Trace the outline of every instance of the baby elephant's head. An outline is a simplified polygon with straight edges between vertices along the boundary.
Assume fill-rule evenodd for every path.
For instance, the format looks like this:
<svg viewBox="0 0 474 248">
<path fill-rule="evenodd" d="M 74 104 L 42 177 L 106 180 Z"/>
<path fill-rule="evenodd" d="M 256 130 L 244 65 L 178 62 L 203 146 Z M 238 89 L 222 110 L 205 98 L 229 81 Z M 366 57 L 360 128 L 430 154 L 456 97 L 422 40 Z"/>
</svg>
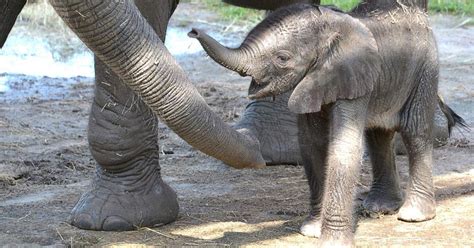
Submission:
<svg viewBox="0 0 474 248">
<path fill-rule="evenodd" d="M 297 4 L 277 10 L 271 14 L 251 31 L 238 49 L 226 48 L 200 30 L 194 29 L 187 35 L 198 39 L 210 57 L 223 66 L 237 72 L 243 76 L 252 76 L 252 81 L 249 91 L 249 98 L 254 99 L 277 95 L 291 90 L 299 84 L 304 84 L 304 89 L 298 90 L 298 85 L 290 98 L 289 105 L 290 109 L 297 113 L 319 111 L 320 105 L 327 102 L 326 97 L 320 96 L 311 103 L 310 95 L 314 93 L 305 92 L 319 85 L 327 87 L 336 82 L 331 91 L 351 91 L 337 85 L 337 80 L 351 80 L 352 77 L 356 77 L 353 66 L 367 66 L 366 61 L 358 62 L 356 57 L 365 56 L 371 59 L 372 55 L 377 54 L 377 47 L 374 39 L 369 30 L 359 21 L 346 14 L 329 9 L 307 4 Z M 301 101 L 318 106 L 308 109 Z M 339 97 L 329 94 L 328 98 L 335 98 Z M 319 94 L 326 94 L 323 89 Z M 364 76 L 359 80 L 365 80 Z M 363 89 L 355 91 L 367 91 Z"/>
</svg>

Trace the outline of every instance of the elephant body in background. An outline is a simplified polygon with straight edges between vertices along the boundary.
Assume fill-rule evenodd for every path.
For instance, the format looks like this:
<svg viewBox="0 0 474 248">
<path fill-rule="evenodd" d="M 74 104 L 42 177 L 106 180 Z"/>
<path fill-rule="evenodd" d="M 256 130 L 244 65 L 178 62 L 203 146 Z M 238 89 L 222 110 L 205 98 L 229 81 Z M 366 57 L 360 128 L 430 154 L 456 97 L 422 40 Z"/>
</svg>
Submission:
<svg viewBox="0 0 474 248">
<path fill-rule="evenodd" d="M 299 144 L 311 192 L 311 212 L 301 229 L 303 234 L 320 237 L 322 247 L 352 246 L 354 242 L 353 230 L 354 226 L 353 205 L 362 156 L 364 139 L 366 139 L 373 169 L 374 180 L 370 191 L 363 204 L 367 211 L 385 214 L 398 212 L 398 219 L 413 222 L 429 220 L 435 217 L 435 201 L 432 174 L 432 161 L 434 114 L 438 104 L 452 123 L 464 124 L 463 120 L 441 101 L 437 95 L 439 67 L 436 42 L 423 8 L 381 0 L 362 3 L 349 13 L 309 4 L 297 4 L 275 11 L 253 29 L 238 48 L 226 48 L 201 31 L 194 29 L 188 35 L 199 40 L 210 57 L 225 67 L 253 79 L 248 93 L 251 100 L 291 93 L 288 102 L 289 109 L 298 115 Z M 400 133 L 407 148 L 409 160 L 410 176 L 404 200 L 400 191 L 398 174 L 395 164 L 393 141 L 395 131 Z"/>
</svg>

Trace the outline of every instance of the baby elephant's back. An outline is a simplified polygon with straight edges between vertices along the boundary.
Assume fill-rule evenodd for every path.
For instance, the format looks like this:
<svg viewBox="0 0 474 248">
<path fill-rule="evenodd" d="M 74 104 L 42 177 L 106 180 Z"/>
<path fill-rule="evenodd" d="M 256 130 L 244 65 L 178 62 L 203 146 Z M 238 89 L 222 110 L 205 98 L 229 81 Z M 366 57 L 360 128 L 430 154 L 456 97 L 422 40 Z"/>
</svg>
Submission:
<svg viewBox="0 0 474 248">
<path fill-rule="evenodd" d="M 371 13 L 370 17 L 359 18 L 371 31 L 377 43 L 382 60 L 381 74 L 379 80 L 374 89 L 377 96 L 381 98 L 384 102 L 393 106 L 403 105 L 405 101 L 402 96 L 408 97 L 414 88 L 422 81 L 427 81 L 435 87 L 437 87 L 438 66 L 437 48 L 435 40 L 427 18 L 426 14 L 418 9 L 405 9 L 397 8 L 387 12 Z"/>
</svg>

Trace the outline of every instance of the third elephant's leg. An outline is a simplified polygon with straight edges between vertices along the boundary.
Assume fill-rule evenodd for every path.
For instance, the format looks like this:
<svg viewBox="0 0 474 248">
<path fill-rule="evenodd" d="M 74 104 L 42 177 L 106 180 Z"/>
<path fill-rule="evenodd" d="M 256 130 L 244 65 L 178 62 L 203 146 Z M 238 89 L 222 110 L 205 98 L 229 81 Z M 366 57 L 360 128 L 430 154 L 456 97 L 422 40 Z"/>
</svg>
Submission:
<svg viewBox="0 0 474 248">
<path fill-rule="evenodd" d="M 306 220 L 303 223 L 300 230 L 303 235 L 313 237 L 319 237 L 321 233 L 321 216 L 320 216 L 324 182 L 325 178 L 325 164 L 327 155 L 328 135 L 329 132 L 328 121 L 323 112 L 308 114 L 298 115 L 299 141 L 304 166 L 310 190 L 310 213 Z"/>
<path fill-rule="evenodd" d="M 141 226 L 150 226 L 168 223 L 176 219 L 179 209 L 175 192 L 161 179 L 159 160 L 158 137 L 158 119 L 141 99 L 135 94 L 109 69 L 96 58 L 95 62 L 96 76 L 95 94 L 88 126 L 90 150 L 98 164 L 95 178 L 91 189 L 83 195 L 72 211 L 71 221 L 73 225 L 83 229 L 104 230 L 131 230 Z M 163 40 L 168 20 L 176 6 L 175 1 L 167 0 L 154 1 L 142 0 L 136 0 L 135 3 Z"/>
<path fill-rule="evenodd" d="M 301 164 L 302 162 L 298 140 L 297 115 L 289 111 L 287 104 L 291 92 L 276 97 L 275 100 L 269 98 L 253 101 L 248 105 L 242 117 L 235 127 L 238 130 L 249 132 L 256 137 L 260 144 L 260 148 L 263 156 L 267 164 Z"/>
<path fill-rule="evenodd" d="M 367 143 L 372 164 L 373 178 L 372 186 L 368 195 L 363 204 L 364 208 L 370 213 L 391 214 L 395 213 L 400 207 L 402 203 L 402 197 L 400 191 L 399 178 L 395 162 L 395 157 L 393 147 L 393 138 L 395 131 L 376 128 L 365 131 L 366 133 Z"/>
</svg>

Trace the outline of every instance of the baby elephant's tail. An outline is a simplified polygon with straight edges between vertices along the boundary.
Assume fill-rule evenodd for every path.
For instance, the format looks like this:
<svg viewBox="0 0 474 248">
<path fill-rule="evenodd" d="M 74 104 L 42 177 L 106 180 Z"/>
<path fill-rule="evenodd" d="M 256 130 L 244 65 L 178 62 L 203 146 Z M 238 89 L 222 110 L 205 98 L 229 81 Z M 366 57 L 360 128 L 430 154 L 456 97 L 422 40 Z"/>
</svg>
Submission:
<svg viewBox="0 0 474 248">
<path fill-rule="evenodd" d="M 441 110 L 443 112 L 447 119 L 448 123 L 448 130 L 451 135 L 451 131 L 454 126 L 459 125 L 466 129 L 466 130 L 470 130 L 468 125 L 462 117 L 457 114 L 447 105 L 439 94 L 438 95 L 438 103 Z"/>
</svg>

